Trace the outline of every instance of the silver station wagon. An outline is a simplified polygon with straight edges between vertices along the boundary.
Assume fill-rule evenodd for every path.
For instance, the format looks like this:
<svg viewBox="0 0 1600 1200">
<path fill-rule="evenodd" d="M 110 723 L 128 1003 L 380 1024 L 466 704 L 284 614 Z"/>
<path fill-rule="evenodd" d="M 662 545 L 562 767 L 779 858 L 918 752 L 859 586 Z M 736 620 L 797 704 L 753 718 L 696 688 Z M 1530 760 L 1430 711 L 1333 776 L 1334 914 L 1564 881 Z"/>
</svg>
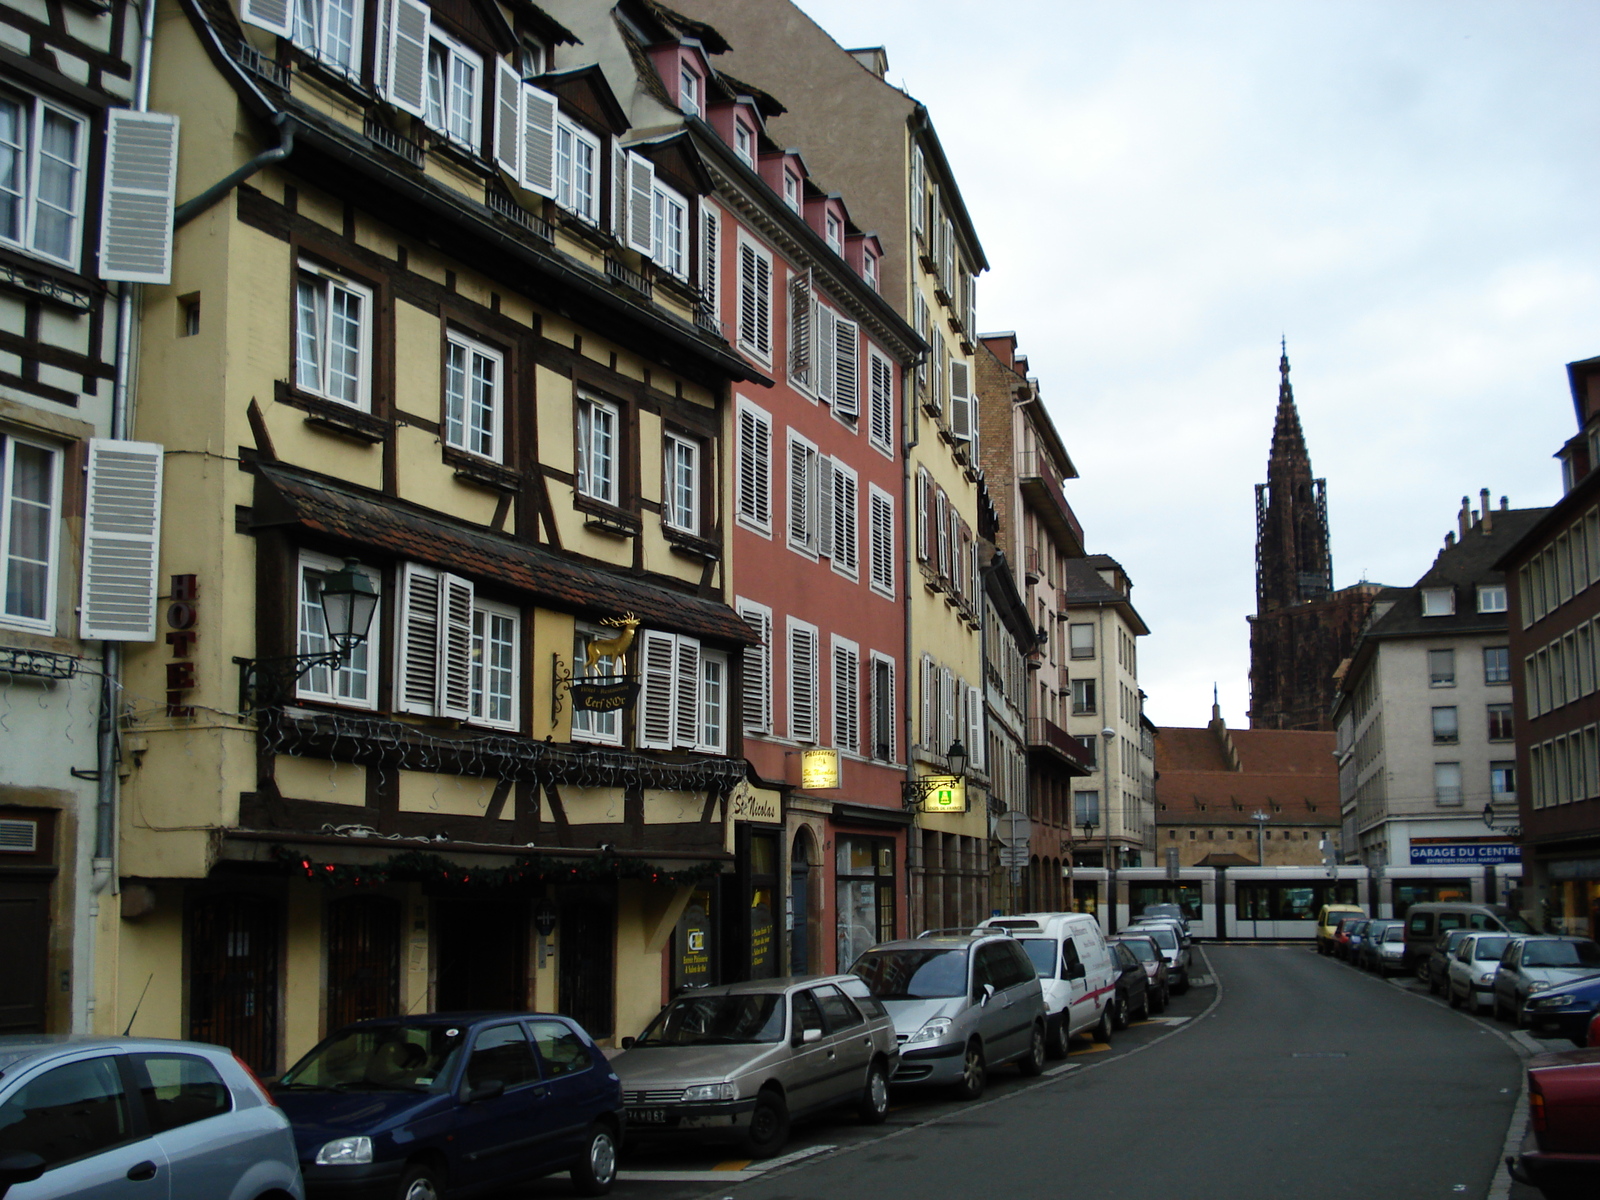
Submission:
<svg viewBox="0 0 1600 1200">
<path fill-rule="evenodd" d="M 675 997 L 637 1038 L 623 1038 L 623 1051 L 611 1057 L 611 1065 L 621 1079 L 630 1141 L 657 1135 L 740 1141 L 751 1157 L 770 1157 L 786 1144 L 792 1119 L 837 1107 L 853 1106 L 863 1122 L 881 1123 L 889 1111 L 888 1080 L 899 1061 L 893 1022 L 858 977 L 845 975 L 787 977 L 706 988 Z"/>
</svg>

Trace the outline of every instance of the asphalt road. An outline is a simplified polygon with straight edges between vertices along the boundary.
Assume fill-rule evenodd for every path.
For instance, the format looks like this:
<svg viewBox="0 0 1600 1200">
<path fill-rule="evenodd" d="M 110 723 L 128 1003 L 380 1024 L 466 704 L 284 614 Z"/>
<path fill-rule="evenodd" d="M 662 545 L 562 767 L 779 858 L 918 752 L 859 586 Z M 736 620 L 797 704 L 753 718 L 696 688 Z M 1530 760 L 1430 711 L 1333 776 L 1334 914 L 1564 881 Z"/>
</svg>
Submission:
<svg viewBox="0 0 1600 1200">
<path fill-rule="evenodd" d="M 1032 1082 L 999 1071 L 986 1099 L 969 1106 L 899 1094 L 888 1125 L 868 1130 L 847 1119 L 799 1128 L 788 1156 L 768 1164 L 730 1160 L 704 1147 L 627 1159 L 615 1194 L 628 1200 L 689 1200 L 692 1196 L 744 1200 L 907 1200 L 1068 1195 L 1125 1200 L 1179 1200 L 1212 1195 L 1238 1200 L 1488 1197 L 1522 1082 L 1518 1049 L 1489 1023 L 1462 1016 L 1406 987 L 1380 981 L 1301 947 L 1209 946 L 1203 948 L 1218 987 L 1197 987 L 1173 1005 L 1171 1022 L 1139 1026 L 1118 1036 L 1108 1048 L 1079 1044 L 1060 1073 Z M 552 1179 L 534 1189 L 540 1196 L 570 1194 L 564 1180 Z"/>
</svg>

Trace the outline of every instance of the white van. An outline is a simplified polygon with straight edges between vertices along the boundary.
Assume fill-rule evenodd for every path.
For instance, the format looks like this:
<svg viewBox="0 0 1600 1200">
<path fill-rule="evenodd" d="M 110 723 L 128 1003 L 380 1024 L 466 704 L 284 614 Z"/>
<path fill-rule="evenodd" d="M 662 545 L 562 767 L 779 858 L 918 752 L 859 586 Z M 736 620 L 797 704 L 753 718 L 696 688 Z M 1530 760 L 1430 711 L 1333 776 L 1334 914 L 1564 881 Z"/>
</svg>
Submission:
<svg viewBox="0 0 1600 1200">
<path fill-rule="evenodd" d="M 1021 943 L 1038 972 L 1047 1011 L 1047 1049 L 1052 1057 L 1066 1057 L 1070 1037 L 1093 1030 L 1096 1041 L 1109 1042 L 1112 1030 L 1111 1004 L 1114 994 L 1116 972 L 1109 949 L 1096 918 L 1090 914 L 1049 912 L 987 918 L 981 925 L 1005 929 Z"/>
</svg>

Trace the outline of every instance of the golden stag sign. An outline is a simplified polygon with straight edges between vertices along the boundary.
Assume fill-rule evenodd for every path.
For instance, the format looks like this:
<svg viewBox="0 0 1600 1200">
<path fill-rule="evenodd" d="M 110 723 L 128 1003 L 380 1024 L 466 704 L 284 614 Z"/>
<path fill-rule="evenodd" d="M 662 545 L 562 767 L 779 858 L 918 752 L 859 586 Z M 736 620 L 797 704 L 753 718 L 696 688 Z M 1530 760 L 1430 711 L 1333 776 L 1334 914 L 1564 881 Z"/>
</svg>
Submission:
<svg viewBox="0 0 1600 1200">
<path fill-rule="evenodd" d="M 614 637 L 602 640 L 591 640 L 586 647 L 586 670 L 592 669 L 601 658 L 610 657 L 614 660 L 620 660 L 633 643 L 640 619 L 629 611 L 618 618 L 607 618 L 600 621 L 602 625 L 619 628 L 620 632 Z"/>
</svg>

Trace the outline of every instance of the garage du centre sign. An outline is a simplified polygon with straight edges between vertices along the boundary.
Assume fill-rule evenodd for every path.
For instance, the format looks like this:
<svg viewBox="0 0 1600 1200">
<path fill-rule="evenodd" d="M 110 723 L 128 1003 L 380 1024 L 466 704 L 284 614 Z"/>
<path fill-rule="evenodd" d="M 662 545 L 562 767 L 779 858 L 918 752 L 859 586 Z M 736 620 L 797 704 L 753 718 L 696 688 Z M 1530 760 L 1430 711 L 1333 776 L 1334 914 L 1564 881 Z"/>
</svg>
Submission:
<svg viewBox="0 0 1600 1200">
<path fill-rule="evenodd" d="M 1410 846 L 1410 864 L 1415 865 L 1497 864 L 1521 862 L 1520 846 L 1515 843 L 1507 842 L 1440 842 L 1426 843 L 1414 840 Z"/>
</svg>

